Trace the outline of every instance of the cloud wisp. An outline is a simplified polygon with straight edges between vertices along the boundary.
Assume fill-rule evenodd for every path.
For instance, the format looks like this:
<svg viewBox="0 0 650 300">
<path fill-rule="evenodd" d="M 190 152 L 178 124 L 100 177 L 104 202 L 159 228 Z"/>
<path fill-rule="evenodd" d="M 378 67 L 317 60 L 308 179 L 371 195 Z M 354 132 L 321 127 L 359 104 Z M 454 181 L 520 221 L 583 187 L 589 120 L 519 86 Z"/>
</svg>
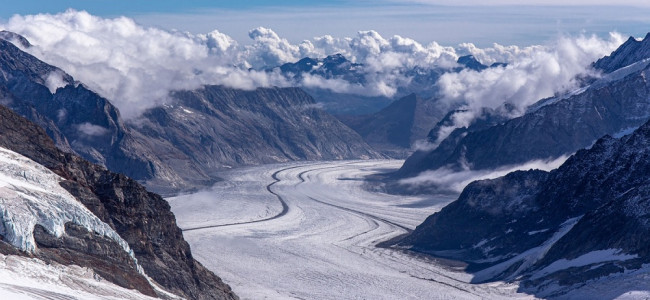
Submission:
<svg viewBox="0 0 650 300">
<path fill-rule="evenodd" d="M 554 159 L 542 160 L 536 160 L 530 161 L 521 165 L 500 167 L 494 170 L 470 170 L 468 167 L 461 171 L 454 171 L 450 169 L 444 168 L 433 170 L 425 171 L 414 177 L 400 180 L 400 184 L 412 187 L 425 186 L 429 188 L 432 186 L 436 187 L 441 191 L 449 191 L 459 193 L 471 182 L 479 180 L 492 179 L 504 176 L 515 171 L 537 169 L 547 171 L 559 168 L 568 158 L 568 156 L 562 156 Z"/>
<path fill-rule="evenodd" d="M 481 49 L 471 44 L 462 44 L 457 47 L 446 47 L 433 42 L 425 45 L 411 39 L 397 35 L 387 38 L 374 31 L 361 31 L 354 37 L 335 37 L 327 35 L 293 44 L 268 28 L 258 27 L 249 32 L 250 43 L 244 45 L 218 30 L 201 35 L 142 26 L 128 17 L 104 18 L 95 16 L 83 11 L 69 10 L 63 13 L 15 16 L 0 27 L 25 36 L 33 45 L 27 51 L 48 63 L 58 66 L 115 104 L 126 118 L 136 117 L 146 109 L 168 102 L 169 91 L 195 89 L 206 84 L 218 84 L 241 89 L 274 86 L 297 86 L 326 89 L 336 92 L 372 96 L 394 97 L 399 88 L 408 86 L 412 78 L 404 70 L 426 70 L 455 67 L 459 56 L 472 53 L 484 63 L 505 62 L 511 64 L 506 68 L 496 68 L 481 73 L 463 72 L 443 76 L 438 85 L 443 93 L 443 100 L 450 106 L 464 105 L 492 107 L 504 102 L 518 102 L 517 107 L 524 107 L 537 97 L 555 93 L 568 87 L 559 83 L 563 80 L 570 81 L 573 75 L 584 73 L 589 62 L 618 42 L 620 36 L 614 35 L 607 41 L 592 37 L 564 38 L 552 45 L 523 47 L 495 45 L 490 48 Z M 289 78 L 278 72 L 268 72 L 263 70 L 306 57 L 322 58 L 339 52 L 352 62 L 363 64 L 364 83 L 353 83 L 341 78 L 324 78 L 318 75 Z"/>
</svg>

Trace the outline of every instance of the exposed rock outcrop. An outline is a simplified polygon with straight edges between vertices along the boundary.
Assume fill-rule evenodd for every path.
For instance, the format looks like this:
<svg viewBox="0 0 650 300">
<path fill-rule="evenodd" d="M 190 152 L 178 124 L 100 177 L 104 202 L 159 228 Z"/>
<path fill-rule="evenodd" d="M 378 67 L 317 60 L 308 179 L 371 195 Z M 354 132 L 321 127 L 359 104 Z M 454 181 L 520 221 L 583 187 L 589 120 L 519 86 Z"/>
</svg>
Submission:
<svg viewBox="0 0 650 300">
<path fill-rule="evenodd" d="M 46 167 L 67 180 L 60 184 L 98 217 L 112 228 L 128 243 L 139 263 L 147 274 L 165 289 L 178 295 L 193 299 L 235 299 L 236 297 L 227 285 L 193 258 L 189 246 L 185 241 L 167 202 L 158 195 L 149 192 L 135 181 L 123 175 L 110 172 L 101 166 L 90 163 L 74 154 L 63 152 L 57 148 L 44 130 L 3 106 L 0 106 L 0 146 L 21 154 Z M 121 276 L 120 271 L 127 276 L 130 267 L 124 265 L 117 267 L 111 272 L 110 264 L 123 261 L 123 257 L 116 254 L 111 245 L 73 226 L 68 226 L 70 233 L 62 240 L 53 239 L 36 229 L 37 242 L 46 249 L 43 255 L 59 262 L 90 263 L 88 267 L 99 266 L 95 269 L 98 274 L 106 274 L 108 279 L 119 285 L 128 285 L 132 279 Z M 134 279 L 133 284 L 144 292 L 149 292 Z"/>
</svg>

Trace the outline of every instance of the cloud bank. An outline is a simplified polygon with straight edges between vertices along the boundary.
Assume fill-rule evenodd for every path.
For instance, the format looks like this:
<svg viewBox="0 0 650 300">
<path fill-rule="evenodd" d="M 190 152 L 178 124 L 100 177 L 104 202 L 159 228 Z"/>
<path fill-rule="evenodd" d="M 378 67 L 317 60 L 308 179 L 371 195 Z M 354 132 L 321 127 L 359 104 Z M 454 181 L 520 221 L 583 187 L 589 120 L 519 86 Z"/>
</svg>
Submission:
<svg viewBox="0 0 650 300">
<path fill-rule="evenodd" d="M 456 128 L 467 127 L 480 117 L 484 107 L 495 109 L 511 118 L 522 115 L 528 106 L 541 99 L 568 92 L 579 87 L 579 79 L 588 76 L 598 77 L 600 75 L 590 67 L 591 63 L 604 56 L 608 55 L 624 42 L 624 37 L 617 33 L 611 33 L 609 39 L 605 40 L 592 36 L 580 36 L 576 38 L 562 37 L 551 45 L 520 48 L 516 46 L 508 47 L 497 45 L 489 49 L 480 49 L 471 44 L 461 44 L 459 48 L 488 64 L 499 61 L 507 61 L 511 63 L 507 66 L 487 69 L 481 72 L 466 70 L 456 73 L 445 73 L 437 83 L 441 100 L 449 109 L 459 108 L 463 110 L 452 116 L 453 125 L 440 128 L 437 140 L 434 145 L 440 142 Z M 504 104 L 509 104 L 508 108 L 504 109 Z"/>
<path fill-rule="evenodd" d="M 24 35 L 33 45 L 27 51 L 46 62 L 61 68 L 92 89 L 113 102 L 127 118 L 135 117 L 146 109 L 168 102 L 169 92 L 175 90 L 194 89 L 206 84 L 218 84 L 241 89 L 274 86 L 297 86 L 328 89 L 336 92 L 372 96 L 395 97 L 399 88 L 407 86 L 413 78 L 404 71 L 416 69 L 454 68 L 459 55 L 472 54 L 484 63 L 505 62 L 511 64 L 506 68 L 491 69 L 480 74 L 475 72 L 463 72 L 443 76 L 437 87 L 441 89 L 444 102 L 450 106 L 496 106 L 506 101 L 519 103 L 516 107 L 522 107 L 542 96 L 550 95 L 567 88 L 565 80 L 570 81 L 573 75 L 584 73 L 589 62 L 608 51 L 621 37 L 613 35 L 607 42 L 594 37 L 564 38 L 552 45 L 524 47 L 495 45 L 491 48 L 481 49 L 471 44 L 462 44 L 455 48 L 432 43 L 424 45 L 412 39 L 396 35 L 386 39 L 375 31 L 361 31 L 354 37 L 335 37 L 327 35 L 293 44 L 268 28 L 258 27 L 249 32 L 250 43 L 242 44 L 217 30 L 204 34 L 194 34 L 141 26 L 128 17 L 101 18 L 82 11 L 69 10 L 64 13 L 14 16 L 0 28 Z M 267 72 L 263 70 L 289 62 L 295 62 L 304 57 L 322 58 L 339 52 L 353 62 L 363 64 L 364 83 L 353 83 L 341 78 L 325 78 L 315 75 L 294 79 L 287 78 L 278 72 Z M 52 87 L 56 87 L 59 82 L 52 81 Z"/>
</svg>

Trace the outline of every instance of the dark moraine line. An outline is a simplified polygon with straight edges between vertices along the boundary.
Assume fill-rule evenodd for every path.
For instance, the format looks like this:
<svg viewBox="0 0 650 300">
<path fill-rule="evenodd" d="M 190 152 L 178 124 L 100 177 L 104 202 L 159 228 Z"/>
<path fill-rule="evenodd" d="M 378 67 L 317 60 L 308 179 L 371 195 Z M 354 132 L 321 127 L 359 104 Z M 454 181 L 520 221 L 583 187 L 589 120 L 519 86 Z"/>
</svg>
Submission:
<svg viewBox="0 0 650 300">
<path fill-rule="evenodd" d="M 372 219 L 380 221 L 399 228 L 403 229 L 409 233 L 413 231 L 412 229 L 377 216 L 363 212 L 349 208 L 329 203 L 313 198 L 308 196 L 309 199 L 319 203 L 349 212 L 360 215 L 368 217 Z M 300 179 L 301 183 L 305 183 L 304 174 L 311 171 L 332 168 L 336 167 L 325 167 L 327 168 L 322 168 L 307 170 L 302 172 L 298 174 L 298 178 Z"/>
<path fill-rule="evenodd" d="M 304 164 L 299 166 L 289 167 L 277 171 L 272 174 L 274 181 L 266 186 L 267 191 L 272 194 L 278 199 L 282 206 L 282 211 L 275 215 L 271 217 L 266 218 L 252 221 L 238 222 L 225 224 L 213 225 L 194 227 L 182 229 L 183 232 L 205 229 L 223 227 L 230 226 L 263 222 L 273 220 L 281 217 L 287 214 L 289 210 L 289 208 L 285 200 L 278 194 L 270 188 L 281 180 L 276 176 L 281 172 L 301 167 L 304 167 Z"/>
</svg>

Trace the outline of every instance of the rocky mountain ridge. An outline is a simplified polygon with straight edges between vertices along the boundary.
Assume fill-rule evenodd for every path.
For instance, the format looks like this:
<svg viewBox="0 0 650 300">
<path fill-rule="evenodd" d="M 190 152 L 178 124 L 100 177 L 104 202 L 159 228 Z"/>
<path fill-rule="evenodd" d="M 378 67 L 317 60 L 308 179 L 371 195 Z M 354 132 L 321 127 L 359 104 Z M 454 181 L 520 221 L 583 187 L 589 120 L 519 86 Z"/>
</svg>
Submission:
<svg viewBox="0 0 650 300">
<path fill-rule="evenodd" d="M 615 135 L 631 131 L 645 122 L 650 116 L 650 86 L 646 79 L 650 69 L 647 60 L 641 60 L 604 76 L 585 87 L 566 95 L 542 100 L 522 116 L 506 121 L 500 120 L 480 130 L 465 132 L 461 136 L 453 133 L 435 148 L 416 152 L 408 158 L 396 176 L 401 178 L 415 176 L 421 172 L 441 168 L 460 170 L 467 167 L 473 170 L 482 170 L 522 164 L 534 160 L 554 159 L 574 152 L 590 145 L 597 139 L 606 134 Z M 645 50 L 638 48 L 641 58 Z M 618 57 L 616 50 L 612 57 Z M 618 50 L 624 49 L 625 45 Z"/>
<path fill-rule="evenodd" d="M 43 166 L 64 179 L 59 185 L 114 231 L 127 243 L 145 274 L 168 292 L 187 298 L 198 299 L 236 299 L 230 288 L 193 258 L 189 246 L 185 241 L 167 202 L 158 195 L 149 192 L 137 182 L 122 175 L 111 172 L 100 166 L 89 163 L 76 155 L 59 150 L 44 130 L 3 106 L 0 106 L 0 147 L 16 152 Z M 37 246 L 33 254 L 23 252 L 6 242 L 5 237 L 0 243 L 0 252 L 10 255 L 31 255 L 42 260 L 55 262 L 66 265 L 72 264 L 90 268 L 105 279 L 124 287 L 137 289 L 146 295 L 162 296 L 139 271 L 122 247 L 99 235 L 73 223 L 65 223 L 63 235 L 58 238 L 41 226 L 35 226 L 33 235 Z M 8 181 L 9 186 L 15 185 L 15 181 Z M 3 224 L 9 220 L 3 219 Z"/>
<path fill-rule="evenodd" d="M 495 280 L 521 281 L 523 290 L 542 297 L 559 296 L 598 278 L 609 277 L 624 278 L 649 262 L 650 207 L 648 203 L 650 164 L 650 121 L 629 135 L 617 139 L 607 136 L 600 139 L 589 149 L 578 151 L 559 168 L 550 172 L 535 170 L 514 172 L 500 178 L 473 182 L 465 188 L 457 200 L 428 218 L 399 243 L 414 250 L 465 261 L 470 263 L 468 270 L 476 274 L 474 280 L 480 282 Z"/>
</svg>

